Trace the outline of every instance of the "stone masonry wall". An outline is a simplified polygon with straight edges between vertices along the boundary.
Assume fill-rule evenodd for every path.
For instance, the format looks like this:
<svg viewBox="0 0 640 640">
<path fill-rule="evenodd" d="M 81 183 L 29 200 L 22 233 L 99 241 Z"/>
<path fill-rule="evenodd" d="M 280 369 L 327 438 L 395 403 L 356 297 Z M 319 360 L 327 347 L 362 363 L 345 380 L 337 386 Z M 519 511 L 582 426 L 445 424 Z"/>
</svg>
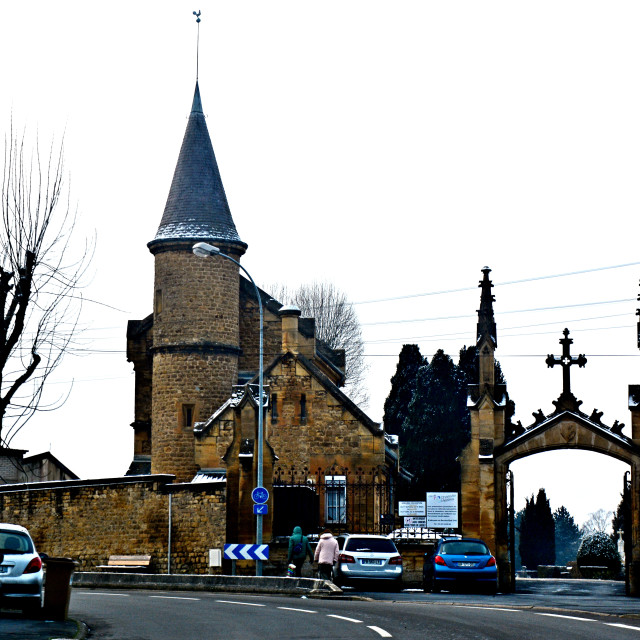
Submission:
<svg viewBox="0 0 640 640">
<path fill-rule="evenodd" d="M 179 481 L 190 481 L 196 471 L 193 426 L 184 425 L 183 405 L 193 406 L 193 422 L 204 421 L 228 399 L 231 391 L 231 376 L 237 376 L 236 367 L 237 360 L 234 356 L 178 353 L 156 353 L 154 357 L 152 443 L 152 473 L 174 473 Z"/>
<path fill-rule="evenodd" d="M 369 469 L 385 463 L 384 439 L 382 435 L 375 435 L 354 416 L 293 358 L 283 362 L 271 372 L 268 382 L 272 398 L 277 397 L 277 421 L 273 420 L 270 411 L 267 424 L 267 437 L 280 461 L 278 465 L 284 470 L 294 467 L 299 470 L 306 467 L 312 472 L 330 465 L 344 466 L 354 470 L 358 467 Z M 300 400 L 303 393 L 306 400 L 306 421 L 300 417 Z"/>
<path fill-rule="evenodd" d="M 154 347 L 170 344 L 188 344 L 205 342 L 215 342 L 237 347 L 239 343 L 238 311 L 239 307 L 239 282 L 238 267 L 230 261 L 221 257 L 199 258 L 188 251 L 183 250 L 158 253 L 155 260 L 155 284 L 156 298 L 154 312 Z"/>
<path fill-rule="evenodd" d="M 226 490 L 223 484 L 171 485 L 171 476 L 144 476 L 131 481 L 124 478 L 105 481 L 72 481 L 56 483 L 38 483 L 0 488 L 0 521 L 23 525 L 29 529 L 38 550 L 51 556 L 70 557 L 79 562 L 78 571 L 94 571 L 98 565 L 106 564 L 110 555 L 150 554 L 152 558 L 151 572 L 163 573 L 167 572 L 167 557 L 169 509 L 169 490 L 172 494 L 172 573 L 208 573 L 208 549 L 223 548 L 226 528 Z"/>
</svg>

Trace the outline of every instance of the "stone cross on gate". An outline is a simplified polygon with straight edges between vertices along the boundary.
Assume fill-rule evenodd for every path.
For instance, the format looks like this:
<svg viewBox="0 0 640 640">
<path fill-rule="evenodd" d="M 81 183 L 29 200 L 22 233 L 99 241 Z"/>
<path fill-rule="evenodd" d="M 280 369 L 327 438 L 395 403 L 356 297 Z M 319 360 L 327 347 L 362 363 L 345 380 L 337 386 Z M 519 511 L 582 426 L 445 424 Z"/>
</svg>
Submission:
<svg viewBox="0 0 640 640">
<path fill-rule="evenodd" d="M 569 331 L 566 327 L 563 332 L 564 338 L 558 341 L 563 347 L 562 356 L 558 357 L 549 354 L 546 360 L 546 363 L 550 369 L 556 364 L 560 364 L 563 369 L 563 387 L 562 396 L 571 396 L 570 385 L 570 366 L 577 363 L 580 368 L 585 366 L 588 360 L 583 353 L 576 357 L 570 355 L 570 346 L 574 341 L 568 337 Z"/>
</svg>

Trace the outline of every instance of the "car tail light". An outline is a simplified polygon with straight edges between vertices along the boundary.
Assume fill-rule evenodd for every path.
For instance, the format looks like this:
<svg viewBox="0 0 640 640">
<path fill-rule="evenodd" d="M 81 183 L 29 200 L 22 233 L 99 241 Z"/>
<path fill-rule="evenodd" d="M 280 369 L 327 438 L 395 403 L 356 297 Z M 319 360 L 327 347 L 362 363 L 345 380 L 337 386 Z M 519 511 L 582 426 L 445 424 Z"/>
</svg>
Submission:
<svg viewBox="0 0 640 640">
<path fill-rule="evenodd" d="M 434 559 L 435 564 L 442 566 L 446 566 L 446 562 L 445 561 L 440 555 L 436 555 Z"/>
<path fill-rule="evenodd" d="M 487 562 L 486 566 L 495 566 L 496 564 L 496 562 L 495 557 L 491 556 Z"/>
<path fill-rule="evenodd" d="M 402 557 L 400 556 L 395 556 L 391 558 L 390 558 L 388 562 L 389 565 L 402 565 Z"/>
<path fill-rule="evenodd" d="M 339 555 L 339 562 L 342 563 L 355 563 L 355 558 L 347 554 L 343 553 Z"/>
<path fill-rule="evenodd" d="M 42 562 L 39 556 L 35 556 L 29 563 L 25 569 L 23 573 L 24 574 L 36 573 L 41 570 L 42 566 Z"/>
</svg>

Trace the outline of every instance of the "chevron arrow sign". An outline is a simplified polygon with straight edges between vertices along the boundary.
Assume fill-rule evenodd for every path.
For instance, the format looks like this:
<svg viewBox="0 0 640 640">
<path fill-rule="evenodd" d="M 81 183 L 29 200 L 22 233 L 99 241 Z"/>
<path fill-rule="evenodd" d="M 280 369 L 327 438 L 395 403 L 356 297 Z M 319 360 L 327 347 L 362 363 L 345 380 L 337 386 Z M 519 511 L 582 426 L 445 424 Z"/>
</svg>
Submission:
<svg viewBox="0 0 640 640">
<path fill-rule="evenodd" d="M 260 545 L 250 544 L 224 544 L 224 558 L 234 560 L 268 560 L 269 556 L 269 546 L 265 544 Z"/>
</svg>

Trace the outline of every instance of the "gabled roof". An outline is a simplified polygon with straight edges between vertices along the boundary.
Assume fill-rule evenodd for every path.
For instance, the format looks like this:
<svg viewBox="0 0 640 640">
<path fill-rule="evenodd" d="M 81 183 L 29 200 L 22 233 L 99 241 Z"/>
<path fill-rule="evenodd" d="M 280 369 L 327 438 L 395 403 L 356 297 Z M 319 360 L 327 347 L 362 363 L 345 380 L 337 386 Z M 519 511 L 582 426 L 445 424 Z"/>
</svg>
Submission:
<svg viewBox="0 0 640 640">
<path fill-rule="evenodd" d="M 193 103 L 163 216 L 155 237 L 148 245 L 152 251 L 165 242 L 179 240 L 237 243 L 246 249 L 247 245 L 241 241 L 231 215 L 203 112 L 198 83 L 196 82 Z"/>
<path fill-rule="evenodd" d="M 277 356 L 264 370 L 264 378 L 268 377 L 271 371 L 281 362 L 289 358 L 294 358 L 335 398 L 357 419 L 375 435 L 384 435 L 384 431 L 381 425 L 370 418 L 319 369 L 311 360 L 300 354 L 285 353 Z M 224 413 L 227 408 L 237 406 L 241 402 L 246 401 L 247 392 L 241 392 L 233 395 L 204 422 L 194 425 L 194 432 L 201 434 L 209 430 L 212 424 Z M 252 380 L 242 387 L 255 387 L 258 379 L 257 372 Z M 252 405 L 257 406 L 255 396 Z"/>
</svg>

